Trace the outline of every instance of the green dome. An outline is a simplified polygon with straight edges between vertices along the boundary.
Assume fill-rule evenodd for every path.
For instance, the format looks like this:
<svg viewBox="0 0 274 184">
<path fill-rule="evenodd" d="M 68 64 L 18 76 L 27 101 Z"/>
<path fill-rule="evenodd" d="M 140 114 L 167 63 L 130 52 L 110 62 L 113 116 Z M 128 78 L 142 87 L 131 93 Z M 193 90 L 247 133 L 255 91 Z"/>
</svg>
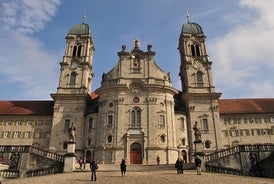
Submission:
<svg viewBox="0 0 274 184">
<path fill-rule="evenodd" d="M 90 32 L 89 25 L 84 23 L 80 24 L 77 24 L 72 27 L 71 28 L 68 33 L 69 34 L 79 35 L 80 34 L 90 34 Z"/>
<path fill-rule="evenodd" d="M 182 33 L 193 34 L 203 34 L 203 32 L 201 26 L 196 23 L 188 22 L 184 24 L 183 23 L 182 29 Z"/>
</svg>

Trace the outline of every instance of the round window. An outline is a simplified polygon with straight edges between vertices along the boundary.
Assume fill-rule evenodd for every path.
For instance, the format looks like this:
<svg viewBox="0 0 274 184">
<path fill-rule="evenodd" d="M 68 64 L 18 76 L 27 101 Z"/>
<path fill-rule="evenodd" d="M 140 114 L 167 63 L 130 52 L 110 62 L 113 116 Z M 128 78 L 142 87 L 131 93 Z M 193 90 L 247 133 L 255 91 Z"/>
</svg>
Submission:
<svg viewBox="0 0 274 184">
<path fill-rule="evenodd" d="M 205 148 L 208 148 L 206 149 L 210 148 L 210 143 L 211 145 L 210 141 L 206 140 L 208 141 L 205 141 Z"/>
<path fill-rule="evenodd" d="M 140 99 L 138 97 L 134 97 L 133 100 L 134 103 L 139 103 Z"/>
</svg>

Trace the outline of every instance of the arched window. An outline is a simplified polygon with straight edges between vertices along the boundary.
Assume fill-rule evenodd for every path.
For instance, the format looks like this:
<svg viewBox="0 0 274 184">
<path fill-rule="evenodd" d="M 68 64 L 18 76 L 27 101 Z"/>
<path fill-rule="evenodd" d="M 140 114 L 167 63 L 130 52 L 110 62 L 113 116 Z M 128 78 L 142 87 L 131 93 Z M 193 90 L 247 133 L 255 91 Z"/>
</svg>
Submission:
<svg viewBox="0 0 274 184">
<path fill-rule="evenodd" d="M 132 127 L 140 127 L 141 125 L 141 110 L 139 108 L 135 107 L 132 111 Z"/>
<path fill-rule="evenodd" d="M 186 139 L 184 137 L 182 140 L 182 146 L 185 146 L 186 144 Z"/>
<path fill-rule="evenodd" d="M 203 73 L 200 71 L 198 71 L 196 75 L 197 75 L 197 83 L 198 87 L 202 87 L 203 85 Z"/>
<path fill-rule="evenodd" d="M 81 54 L 82 46 L 80 45 L 77 45 L 73 46 L 73 51 L 72 55 L 73 57 L 77 57 L 81 56 Z"/>
<path fill-rule="evenodd" d="M 162 135 L 160 137 L 160 142 L 163 143 L 165 142 L 165 137 L 166 136 Z"/>
<path fill-rule="evenodd" d="M 112 136 L 110 134 L 108 137 L 108 143 L 111 143 L 112 141 Z"/>
<path fill-rule="evenodd" d="M 76 82 L 76 75 L 78 75 L 74 72 L 72 72 L 70 78 L 70 84 L 75 84 Z"/>
<path fill-rule="evenodd" d="M 191 45 L 191 50 L 192 56 L 200 56 L 200 46 L 195 44 L 193 45 Z"/>
</svg>

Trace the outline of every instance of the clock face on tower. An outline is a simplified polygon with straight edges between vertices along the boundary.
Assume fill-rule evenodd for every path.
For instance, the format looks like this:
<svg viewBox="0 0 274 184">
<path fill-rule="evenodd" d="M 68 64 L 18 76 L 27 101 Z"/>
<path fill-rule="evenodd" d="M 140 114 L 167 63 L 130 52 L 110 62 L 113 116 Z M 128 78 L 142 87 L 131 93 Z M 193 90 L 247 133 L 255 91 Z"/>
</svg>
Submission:
<svg viewBox="0 0 274 184">
<path fill-rule="evenodd" d="M 71 66 L 73 69 L 77 67 L 77 63 L 75 62 L 73 62 Z"/>
<path fill-rule="evenodd" d="M 201 69 L 202 65 L 202 63 L 200 61 L 196 60 L 194 60 L 192 64 L 195 70 L 196 69 Z"/>
</svg>

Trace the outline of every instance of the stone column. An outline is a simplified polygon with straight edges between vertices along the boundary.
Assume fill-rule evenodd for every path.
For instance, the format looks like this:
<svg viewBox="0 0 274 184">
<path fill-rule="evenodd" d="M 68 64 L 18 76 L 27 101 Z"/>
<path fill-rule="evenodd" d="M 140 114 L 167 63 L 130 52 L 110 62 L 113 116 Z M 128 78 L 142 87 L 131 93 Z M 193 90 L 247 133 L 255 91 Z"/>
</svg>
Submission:
<svg viewBox="0 0 274 184">
<path fill-rule="evenodd" d="M 198 155 L 202 161 L 201 168 L 202 171 L 205 171 L 205 167 L 204 158 L 205 152 L 204 154 L 203 149 L 202 140 L 198 139 L 199 140 L 195 140 L 194 143 L 195 149 L 194 158 Z"/>
<path fill-rule="evenodd" d="M 73 141 L 69 141 L 67 144 L 67 153 L 64 155 L 65 159 L 64 168 L 64 172 L 73 172 L 75 169 L 76 162 L 75 147 L 75 142 Z"/>
</svg>

